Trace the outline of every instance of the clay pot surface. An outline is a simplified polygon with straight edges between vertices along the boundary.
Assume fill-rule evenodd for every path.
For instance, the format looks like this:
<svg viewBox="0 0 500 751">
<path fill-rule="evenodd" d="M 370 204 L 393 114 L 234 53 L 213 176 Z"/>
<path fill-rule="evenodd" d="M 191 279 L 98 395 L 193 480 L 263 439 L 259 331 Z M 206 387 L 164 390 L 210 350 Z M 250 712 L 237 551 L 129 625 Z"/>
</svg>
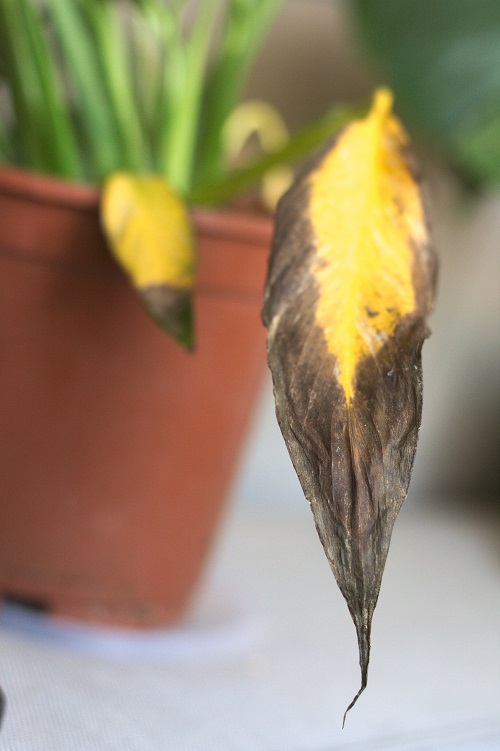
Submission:
<svg viewBox="0 0 500 751">
<path fill-rule="evenodd" d="M 259 314 L 272 230 L 270 218 L 225 212 L 197 212 L 194 216 L 198 234 L 199 268 L 195 304 L 197 348 L 190 356 L 152 323 L 108 252 L 98 221 L 98 191 L 6 168 L 0 172 L 0 544 L 0 595 L 18 601 L 32 601 L 50 612 L 94 622 L 139 626 L 158 626 L 175 622 L 185 611 L 205 561 L 223 505 L 265 364 L 265 337 Z"/>
</svg>

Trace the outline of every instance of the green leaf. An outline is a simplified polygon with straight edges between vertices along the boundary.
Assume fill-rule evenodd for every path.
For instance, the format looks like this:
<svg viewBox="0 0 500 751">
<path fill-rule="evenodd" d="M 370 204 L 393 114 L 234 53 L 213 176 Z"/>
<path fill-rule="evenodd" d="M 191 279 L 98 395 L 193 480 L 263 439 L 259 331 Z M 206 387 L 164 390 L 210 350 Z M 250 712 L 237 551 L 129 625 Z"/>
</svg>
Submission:
<svg viewBox="0 0 500 751">
<path fill-rule="evenodd" d="M 238 102 L 244 82 L 255 56 L 284 0 L 229 0 L 215 62 L 208 79 L 204 97 L 202 125 L 199 154 L 201 162 L 198 171 L 202 179 L 213 179 L 219 177 L 223 169 L 220 136 L 224 123 Z"/>
<path fill-rule="evenodd" d="M 318 148 L 329 138 L 337 134 L 340 129 L 356 116 L 364 113 L 365 108 L 359 108 L 337 105 L 320 118 L 306 126 L 293 135 L 282 147 L 263 156 L 254 162 L 230 174 L 213 181 L 208 181 L 194 188 L 191 198 L 195 204 L 216 204 L 227 200 L 242 193 L 256 185 L 262 178 L 265 173 L 280 166 L 292 164 L 302 159 Z"/>
<path fill-rule="evenodd" d="M 120 149 L 120 164 L 115 163 L 114 168 L 118 167 L 135 171 L 142 171 L 148 163 L 147 151 L 138 111 L 133 82 L 132 69 L 134 64 L 131 60 L 126 23 L 120 15 L 118 4 L 96 0 L 85 0 L 81 7 L 92 33 L 93 50 L 108 100 L 109 118 L 114 124 Z"/>
<path fill-rule="evenodd" d="M 53 56 L 41 24 L 41 18 L 29 0 L 0 0 L 0 48 L 1 66 L 8 80 L 14 108 L 20 146 L 23 154 L 23 163 L 39 171 L 55 173 L 70 178 L 77 178 L 81 176 L 79 152 L 70 116 L 66 108 Z"/>
<path fill-rule="evenodd" d="M 480 184 L 500 181 L 500 3 L 496 0 L 475 0 L 471 3 L 460 0 L 353 0 L 356 24 L 368 51 L 378 63 L 381 75 L 395 92 L 399 110 L 413 130 L 430 139 L 469 178 Z"/>
<path fill-rule="evenodd" d="M 0 123 L 0 163 L 7 162 L 11 161 L 12 157 L 12 150 L 8 132 L 3 123 Z"/>
<path fill-rule="evenodd" d="M 138 113 L 144 134 L 145 144 L 149 150 L 148 157 L 150 171 L 156 167 L 154 158 L 158 153 L 159 136 L 168 125 L 163 99 L 163 75 L 166 53 L 164 44 L 172 35 L 168 32 L 165 40 L 165 29 L 158 16 L 158 5 L 150 0 L 141 0 L 137 10 L 131 14 L 131 53 L 134 64 L 132 74 Z"/>
<path fill-rule="evenodd" d="M 123 165 L 118 148 L 117 132 L 113 125 L 113 110 L 106 98 L 99 69 L 96 51 L 88 26 L 84 21 L 78 5 L 64 0 L 49 0 L 48 5 L 59 45 L 64 66 L 70 80 L 72 90 L 78 104 L 77 111 L 81 127 L 82 135 L 91 163 L 90 175 L 98 180 L 102 179 L 109 172 Z"/>
<path fill-rule="evenodd" d="M 180 36 L 179 30 L 169 51 L 167 78 L 169 89 L 170 127 L 163 144 L 163 157 L 162 172 L 177 191 L 183 195 L 188 195 L 191 187 L 195 162 L 199 118 L 201 110 L 205 78 L 205 66 L 208 58 L 209 48 L 221 0 L 205 0 L 199 6 L 197 14 L 187 37 Z M 179 17 L 176 22 L 181 26 Z"/>
</svg>

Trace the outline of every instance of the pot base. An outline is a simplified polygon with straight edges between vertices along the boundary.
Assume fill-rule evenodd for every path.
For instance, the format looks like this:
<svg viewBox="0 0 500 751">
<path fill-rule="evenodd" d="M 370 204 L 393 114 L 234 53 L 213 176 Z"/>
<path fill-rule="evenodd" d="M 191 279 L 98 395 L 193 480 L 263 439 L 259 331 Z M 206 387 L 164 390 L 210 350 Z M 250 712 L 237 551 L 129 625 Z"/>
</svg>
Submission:
<svg viewBox="0 0 500 751">
<path fill-rule="evenodd" d="M 186 605 L 184 601 L 174 603 L 170 602 L 162 603 L 157 601 L 135 602 L 128 600 L 118 601 L 112 596 L 100 599 L 93 597 L 86 599 L 75 597 L 73 593 L 60 592 L 59 596 L 52 593 L 45 599 L 38 591 L 34 597 L 29 586 L 24 594 L 9 592 L 4 592 L 0 597 L 4 604 L 19 607 L 26 611 L 58 619 L 111 626 L 154 629 L 170 626 L 179 622 L 185 613 Z"/>
</svg>

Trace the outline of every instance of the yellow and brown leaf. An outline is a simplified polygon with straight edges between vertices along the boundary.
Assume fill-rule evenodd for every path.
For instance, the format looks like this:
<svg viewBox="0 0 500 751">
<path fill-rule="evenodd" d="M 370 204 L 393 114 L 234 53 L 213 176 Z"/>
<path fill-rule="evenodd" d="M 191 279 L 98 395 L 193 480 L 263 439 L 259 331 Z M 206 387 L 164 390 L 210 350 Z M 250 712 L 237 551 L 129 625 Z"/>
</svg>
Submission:
<svg viewBox="0 0 500 751">
<path fill-rule="evenodd" d="M 139 294 L 146 308 L 153 318 L 187 349 L 193 349 L 192 293 L 195 273 L 195 242 L 190 220 L 186 206 L 161 177 L 150 175 L 139 176 L 120 172 L 112 175 L 104 185 L 101 202 L 101 220 L 114 257 L 122 267 Z"/>
<path fill-rule="evenodd" d="M 352 123 L 308 165 L 279 204 L 262 317 L 268 329 L 268 356 L 273 378 L 278 421 L 305 494 L 312 508 L 318 533 L 357 630 L 362 677 L 361 688 L 351 706 L 367 684 L 371 624 L 394 523 L 407 492 L 417 441 L 422 405 L 421 347 L 428 334 L 426 318 L 432 309 L 436 262 L 430 243 L 420 188 L 409 155 L 407 134 L 391 110 L 393 100 L 389 91 L 380 89 L 366 118 Z"/>
</svg>

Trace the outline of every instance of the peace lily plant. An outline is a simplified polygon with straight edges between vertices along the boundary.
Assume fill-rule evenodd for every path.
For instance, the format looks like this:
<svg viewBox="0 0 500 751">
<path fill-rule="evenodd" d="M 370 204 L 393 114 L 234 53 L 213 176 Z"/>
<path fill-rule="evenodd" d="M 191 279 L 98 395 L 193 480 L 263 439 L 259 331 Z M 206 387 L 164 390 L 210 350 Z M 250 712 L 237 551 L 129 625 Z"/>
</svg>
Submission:
<svg viewBox="0 0 500 751">
<path fill-rule="evenodd" d="M 102 223 L 114 253 L 155 318 L 186 348 L 194 347 L 191 299 L 197 261 L 188 206 L 226 201 L 284 164 L 299 158 L 347 126 L 301 174 L 280 205 L 263 310 L 279 421 L 335 576 L 346 599 L 357 630 L 362 678 L 360 694 L 367 684 L 371 624 L 394 522 L 407 491 L 421 417 L 421 350 L 433 301 L 435 266 L 419 184 L 408 156 L 409 136 L 392 111 L 392 92 L 380 90 L 367 117 L 351 123 L 353 111 L 338 107 L 290 139 L 277 113 L 261 103 L 240 105 L 241 90 L 255 53 L 284 0 L 201 0 L 195 4 L 174 0 L 0 0 L 0 76 L 9 93 L 10 115 L 0 127 L 0 155 L 3 162 L 100 186 Z M 498 0 L 481 0 L 471 22 L 466 2 L 439 0 L 435 16 L 420 0 L 351 0 L 360 31 L 405 114 L 436 144 L 473 187 L 497 185 L 500 178 L 500 76 Z M 236 170 L 232 162 L 249 134 L 257 129 L 266 154 Z"/>
<path fill-rule="evenodd" d="M 195 279 L 196 256 L 187 206 L 225 202 L 263 179 L 276 179 L 279 191 L 288 175 L 275 170 L 315 147 L 348 120 L 348 109 L 336 108 L 290 140 L 279 114 L 263 103 L 240 103 L 241 91 L 252 60 L 284 0 L 202 0 L 197 3 L 173 0 L 0 0 L 0 76 L 9 98 L 10 114 L 0 125 L 0 161 L 70 180 L 89 182 L 102 187 L 102 223 L 116 257 L 140 292 L 150 312 L 177 340 L 190 349 L 194 342 L 191 309 L 191 292 Z M 264 153 L 250 164 L 234 169 L 236 155 L 253 131 L 260 133 Z"/>
</svg>

